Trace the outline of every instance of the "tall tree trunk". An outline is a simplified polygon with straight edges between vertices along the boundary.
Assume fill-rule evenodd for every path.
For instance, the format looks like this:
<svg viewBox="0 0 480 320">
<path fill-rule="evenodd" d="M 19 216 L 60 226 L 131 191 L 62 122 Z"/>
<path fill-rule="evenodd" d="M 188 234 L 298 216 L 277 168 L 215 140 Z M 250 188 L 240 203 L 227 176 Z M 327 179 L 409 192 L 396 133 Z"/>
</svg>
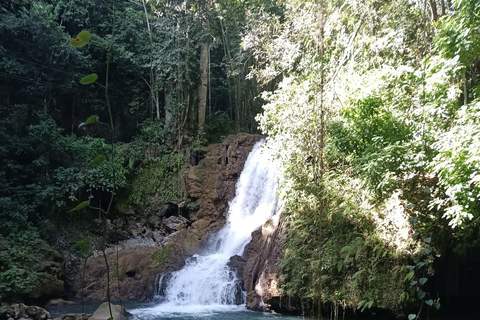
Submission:
<svg viewBox="0 0 480 320">
<path fill-rule="evenodd" d="M 198 127 L 200 128 L 205 125 L 206 108 L 207 104 L 208 82 L 208 73 L 209 65 L 208 67 L 209 57 L 209 44 L 202 44 L 200 54 L 200 83 L 198 89 Z"/>
<path fill-rule="evenodd" d="M 160 118 L 160 111 L 159 106 L 158 91 L 156 96 L 154 92 L 155 88 L 156 75 L 156 71 L 153 66 L 153 39 L 146 5 L 146 1 L 142 0 L 147 27 L 150 43 L 150 83 L 151 105 L 151 116 L 153 120 L 153 115 L 154 103 L 156 107 L 156 115 L 158 121 Z"/>
<path fill-rule="evenodd" d="M 433 21 L 438 21 L 438 14 L 437 9 L 436 0 L 430 0 L 430 4 L 432 12 L 432 15 Z"/>
</svg>

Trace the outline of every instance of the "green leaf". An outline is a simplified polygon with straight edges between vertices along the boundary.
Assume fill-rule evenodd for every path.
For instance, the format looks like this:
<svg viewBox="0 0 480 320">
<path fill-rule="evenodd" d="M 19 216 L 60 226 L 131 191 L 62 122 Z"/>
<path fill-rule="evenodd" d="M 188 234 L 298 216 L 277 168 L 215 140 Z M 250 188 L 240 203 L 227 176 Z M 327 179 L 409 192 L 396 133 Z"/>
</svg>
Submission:
<svg viewBox="0 0 480 320">
<path fill-rule="evenodd" d="M 432 239 L 431 237 L 428 237 L 424 239 L 425 244 L 426 243 L 430 243 Z"/>
<path fill-rule="evenodd" d="M 371 300 L 366 304 L 367 308 L 371 308 L 373 304 L 373 302 L 375 301 Z"/>
<path fill-rule="evenodd" d="M 414 270 L 415 268 L 415 266 L 409 265 L 407 266 L 409 270 Z"/>
<path fill-rule="evenodd" d="M 85 238 L 78 242 L 74 245 L 72 247 L 73 249 L 80 250 L 84 248 L 90 244 L 91 238 Z"/>
<path fill-rule="evenodd" d="M 320 255 L 322 255 L 323 251 L 324 250 L 321 250 L 317 253 Z"/>
<path fill-rule="evenodd" d="M 104 162 L 106 158 L 104 155 L 98 155 L 94 160 L 89 163 L 92 164 L 98 165 Z"/>
<path fill-rule="evenodd" d="M 83 126 L 94 123 L 99 121 L 99 117 L 95 115 L 94 115 L 92 116 L 91 116 L 84 122 L 80 124 L 78 128 L 82 127 Z"/>
<path fill-rule="evenodd" d="M 439 310 L 441 305 L 439 301 L 441 299 L 436 300 L 438 301 L 434 301 L 433 305 L 435 308 L 435 309 Z"/>
<path fill-rule="evenodd" d="M 337 271 L 340 272 L 342 270 L 343 266 L 343 261 L 338 261 L 337 264 Z"/>
<path fill-rule="evenodd" d="M 423 286 L 428 280 L 427 278 L 420 278 L 419 281 Z"/>
<path fill-rule="evenodd" d="M 69 41 L 69 44 L 76 48 L 80 48 L 88 44 L 91 36 L 90 32 L 86 31 L 81 31 L 77 36 Z"/>
<path fill-rule="evenodd" d="M 89 206 L 90 204 L 90 200 L 86 200 L 88 201 L 85 201 L 79 204 L 74 208 L 69 211 L 72 212 L 80 210 L 85 208 Z"/>
<path fill-rule="evenodd" d="M 426 296 L 426 293 L 422 291 L 419 291 L 417 295 L 420 301 L 421 300 Z"/>
<path fill-rule="evenodd" d="M 411 271 L 406 275 L 405 280 L 410 280 L 412 279 L 414 275 L 414 271 Z"/>
<path fill-rule="evenodd" d="M 95 72 L 84 77 L 80 80 L 80 83 L 84 85 L 94 83 L 98 78 L 98 76 Z"/>
<path fill-rule="evenodd" d="M 412 237 L 415 238 L 420 234 L 417 232 L 415 232 Z"/>
<path fill-rule="evenodd" d="M 432 251 L 432 249 L 431 248 L 427 248 L 425 251 L 426 254 L 430 254 Z"/>
<path fill-rule="evenodd" d="M 408 317 L 409 320 L 412 320 L 416 318 L 416 314 L 409 314 Z"/>
<path fill-rule="evenodd" d="M 410 284 L 410 286 L 413 286 L 417 284 L 419 282 L 415 281 L 411 281 Z"/>
<path fill-rule="evenodd" d="M 113 320 L 115 318 L 111 317 L 106 320 Z"/>
<path fill-rule="evenodd" d="M 425 264 L 424 262 L 421 262 L 417 263 L 417 265 L 418 269 L 422 268 Z"/>
<path fill-rule="evenodd" d="M 430 306 L 433 306 L 433 302 L 434 303 L 432 299 L 428 299 L 430 300 L 426 300 L 425 303 Z"/>
</svg>

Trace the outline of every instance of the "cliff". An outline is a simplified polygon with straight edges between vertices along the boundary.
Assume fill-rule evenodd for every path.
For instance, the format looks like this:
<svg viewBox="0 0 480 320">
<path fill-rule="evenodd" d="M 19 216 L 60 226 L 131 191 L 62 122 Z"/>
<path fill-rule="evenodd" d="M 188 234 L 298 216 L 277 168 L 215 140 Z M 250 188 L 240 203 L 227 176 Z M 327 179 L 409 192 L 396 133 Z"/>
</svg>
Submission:
<svg viewBox="0 0 480 320">
<path fill-rule="evenodd" d="M 198 252 L 210 234 L 220 229 L 224 224 L 229 201 L 235 196 L 235 185 L 253 145 L 262 138 L 258 135 L 238 134 L 229 136 L 221 143 L 208 146 L 204 158 L 196 165 L 191 165 L 185 174 L 187 197 L 185 202 L 177 204 L 166 204 L 145 222 L 114 221 L 110 223 L 128 232 L 128 238 L 108 247 L 107 254 L 110 270 L 110 288 L 112 298 L 139 301 L 146 301 L 152 299 L 157 289 L 157 278 L 159 274 L 171 272 L 182 268 L 185 262 L 185 258 Z M 82 272 L 76 268 L 74 278 L 69 282 L 73 292 L 78 295 L 82 294 L 89 298 L 106 299 L 107 271 L 104 259 L 100 252 L 94 252 L 94 256 L 88 259 L 85 268 L 85 280 L 81 278 Z M 70 265 L 75 264 L 72 257 Z M 80 265 L 77 257 L 76 265 Z"/>
</svg>

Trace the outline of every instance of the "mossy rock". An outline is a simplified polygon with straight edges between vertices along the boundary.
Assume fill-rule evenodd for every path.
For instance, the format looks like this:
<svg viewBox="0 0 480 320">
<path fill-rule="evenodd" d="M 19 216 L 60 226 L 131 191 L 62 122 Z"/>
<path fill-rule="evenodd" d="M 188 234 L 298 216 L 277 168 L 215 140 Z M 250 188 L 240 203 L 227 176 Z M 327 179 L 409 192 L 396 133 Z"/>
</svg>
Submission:
<svg viewBox="0 0 480 320">
<path fill-rule="evenodd" d="M 164 248 L 157 250 L 151 257 L 152 262 L 150 266 L 155 268 L 156 267 L 161 267 L 167 264 L 171 261 L 171 257 L 173 245 L 171 244 L 166 244 Z"/>
</svg>

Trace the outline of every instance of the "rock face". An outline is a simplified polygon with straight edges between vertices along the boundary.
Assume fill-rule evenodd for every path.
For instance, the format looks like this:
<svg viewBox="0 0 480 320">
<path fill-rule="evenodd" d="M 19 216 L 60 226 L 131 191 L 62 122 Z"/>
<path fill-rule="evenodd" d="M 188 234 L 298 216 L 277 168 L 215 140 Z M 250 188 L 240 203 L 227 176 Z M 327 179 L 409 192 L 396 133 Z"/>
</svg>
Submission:
<svg viewBox="0 0 480 320">
<path fill-rule="evenodd" d="M 159 274 L 165 274 L 182 268 L 185 263 L 185 258 L 198 252 L 201 247 L 212 233 L 219 230 L 225 223 L 225 214 L 230 200 L 234 198 L 236 181 L 240 175 L 246 160 L 254 144 L 262 138 L 258 135 L 238 134 L 229 136 L 221 143 L 209 146 L 203 159 L 195 166 L 191 166 L 185 176 L 188 202 L 177 204 L 167 204 L 158 208 L 158 213 L 153 215 L 144 223 L 135 222 L 115 221 L 109 223 L 125 230 L 129 237 L 120 240 L 118 246 L 112 246 L 106 251 L 110 269 L 110 290 L 112 299 L 118 298 L 135 301 L 146 301 L 153 298 L 157 286 L 156 279 Z M 81 279 L 82 272 L 78 269 L 75 280 L 70 281 L 70 286 L 77 296 L 83 295 L 88 298 L 105 299 L 107 286 L 107 270 L 102 252 L 95 252 L 93 256 L 87 260 L 85 271 L 85 281 Z"/>
<path fill-rule="evenodd" d="M 17 320 L 21 319 L 26 320 L 32 319 L 33 320 L 44 320 L 51 319 L 50 315 L 51 314 L 44 309 L 40 307 L 34 306 L 27 306 L 24 304 L 12 304 L 7 312 L 7 318 L 10 320 Z"/>
<path fill-rule="evenodd" d="M 111 313 L 113 317 L 113 320 L 127 320 L 131 319 L 132 315 L 126 311 L 123 307 L 123 306 L 111 304 L 109 309 L 109 304 L 110 303 L 106 302 L 102 304 L 98 307 L 98 308 L 89 319 L 90 320 L 105 320 L 110 318 L 110 310 L 111 308 Z"/>
<path fill-rule="evenodd" d="M 280 271 L 278 266 L 282 259 L 284 254 L 285 232 L 285 227 L 280 215 L 276 215 L 269 220 L 259 229 L 252 233 L 252 239 L 245 249 L 244 255 L 246 260 L 243 272 L 244 286 L 247 293 L 247 308 L 252 310 L 261 311 L 273 310 L 277 312 L 291 312 L 295 311 L 295 307 L 290 305 L 289 301 L 281 301 L 280 296 Z"/>
</svg>

